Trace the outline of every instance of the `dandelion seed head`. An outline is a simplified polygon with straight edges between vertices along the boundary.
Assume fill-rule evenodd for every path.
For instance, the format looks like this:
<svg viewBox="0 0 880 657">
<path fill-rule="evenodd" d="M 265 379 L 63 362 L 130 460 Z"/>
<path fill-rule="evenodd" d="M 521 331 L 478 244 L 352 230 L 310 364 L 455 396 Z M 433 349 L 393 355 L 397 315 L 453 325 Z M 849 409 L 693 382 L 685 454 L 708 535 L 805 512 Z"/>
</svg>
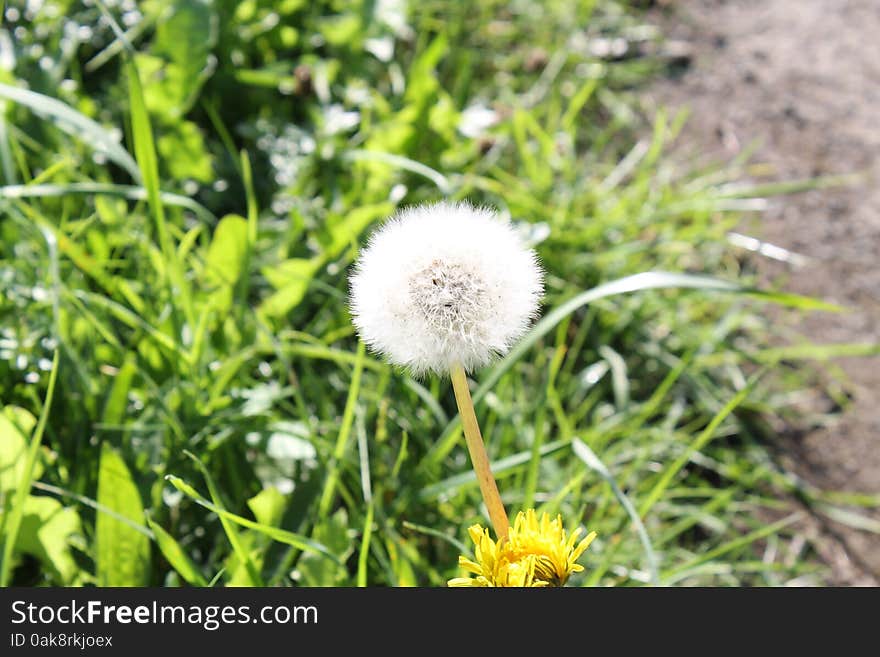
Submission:
<svg viewBox="0 0 880 657">
<path fill-rule="evenodd" d="M 394 364 L 407 367 L 417 376 L 430 372 L 445 373 L 456 361 L 469 371 L 488 364 L 494 357 L 505 354 L 525 332 L 536 315 L 542 290 L 542 272 L 534 251 L 526 247 L 516 229 L 490 209 L 474 207 L 466 203 L 442 203 L 407 208 L 393 217 L 374 233 L 357 261 L 350 281 L 352 317 L 360 338 Z"/>
</svg>

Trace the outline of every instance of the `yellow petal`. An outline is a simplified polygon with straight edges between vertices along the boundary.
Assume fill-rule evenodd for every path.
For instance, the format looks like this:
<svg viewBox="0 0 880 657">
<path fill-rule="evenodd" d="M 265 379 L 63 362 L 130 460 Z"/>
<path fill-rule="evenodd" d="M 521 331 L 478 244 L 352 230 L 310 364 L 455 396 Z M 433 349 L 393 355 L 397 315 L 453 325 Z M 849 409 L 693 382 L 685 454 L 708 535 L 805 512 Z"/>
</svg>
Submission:
<svg viewBox="0 0 880 657">
<path fill-rule="evenodd" d="M 448 581 L 447 586 L 450 587 L 470 587 L 479 586 L 476 579 L 470 578 L 453 578 Z"/>
<path fill-rule="evenodd" d="M 483 569 L 481 565 L 463 556 L 459 556 L 459 566 L 468 571 L 474 574 L 479 575 L 483 573 Z"/>
</svg>

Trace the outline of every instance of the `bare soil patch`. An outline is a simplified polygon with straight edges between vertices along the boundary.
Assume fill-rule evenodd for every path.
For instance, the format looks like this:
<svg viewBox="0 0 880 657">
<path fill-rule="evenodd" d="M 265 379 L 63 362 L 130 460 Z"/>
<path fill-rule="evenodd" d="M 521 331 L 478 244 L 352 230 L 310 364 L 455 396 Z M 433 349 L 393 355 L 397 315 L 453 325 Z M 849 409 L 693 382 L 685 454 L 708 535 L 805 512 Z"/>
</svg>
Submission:
<svg viewBox="0 0 880 657">
<path fill-rule="evenodd" d="M 809 263 L 799 268 L 761 260 L 761 275 L 789 290 L 829 300 L 853 309 L 846 315 L 813 313 L 800 326 L 805 335 L 818 342 L 880 343 L 880 4 L 875 0 L 684 0 L 667 3 L 657 17 L 670 37 L 689 43 L 693 51 L 692 64 L 681 74 L 656 84 L 647 95 L 648 112 L 659 106 L 692 110 L 681 140 L 681 148 L 709 159 L 729 160 L 757 142 L 755 161 L 767 164 L 774 180 L 787 180 L 861 172 L 864 178 L 850 187 L 817 190 L 773 199 L 757 226 L 747 227 L 756 237 L 810 257 Z M 880 494 L 880 357 L 841 360 L 839 364 L 847 375 L 851 402 L 830 425 L 793 427 L 778 438 L 785 458 L 805 479 L 823 488 Z M 831 567 L 833 583 L 853 585 L 880 584 L 880 535 L 816 517 L 811 528 L 813 542 Z"/>
</svg>

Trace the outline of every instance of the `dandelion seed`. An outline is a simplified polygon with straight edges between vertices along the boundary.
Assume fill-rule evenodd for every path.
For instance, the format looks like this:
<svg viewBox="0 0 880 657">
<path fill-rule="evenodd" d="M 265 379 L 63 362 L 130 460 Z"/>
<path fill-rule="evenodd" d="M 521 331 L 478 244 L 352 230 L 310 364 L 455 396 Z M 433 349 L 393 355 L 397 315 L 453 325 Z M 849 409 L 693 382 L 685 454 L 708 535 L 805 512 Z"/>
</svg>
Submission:
<svg viewBox="0 0 880 657">
<path fill-rule="evenodd" d="M 524 246 L 518 233 L 492 211 L 462 203 L 441 203 L 404 210 L 377 231 L 360 257 L 351 280 L 351 310 L 358 333 L 369 346 L 395 364 L 407 367 L 416 375 L 447 373 L 456 362 L 468 372 L 488 364 L 494 357 L 505 354 L 525 332 L 536 315 L 542 288 L 542 274 L 534 252 Z"/>
<path fill-rule="evenodd" d="M 576 562 L 594 539 L 596 535 L 593 531 L 578 543 L 580 528 L 568 535 L 563 527 L 561 515 L 552 520 L 545 512 L 539 519 L 533 508 L 524 512 L 519 512 L 506 540 L 493 541 L 488 530 L 479 525 L 469 527 L 469 533 L 475 545 L 475 561 L 462 555 L 459 559 L 460 566 L 476 577 L 454 578 L 447 583 L 451 587 L 562 587 L 573 573 L 581 572 L 584 567 Z"/>
</svg>

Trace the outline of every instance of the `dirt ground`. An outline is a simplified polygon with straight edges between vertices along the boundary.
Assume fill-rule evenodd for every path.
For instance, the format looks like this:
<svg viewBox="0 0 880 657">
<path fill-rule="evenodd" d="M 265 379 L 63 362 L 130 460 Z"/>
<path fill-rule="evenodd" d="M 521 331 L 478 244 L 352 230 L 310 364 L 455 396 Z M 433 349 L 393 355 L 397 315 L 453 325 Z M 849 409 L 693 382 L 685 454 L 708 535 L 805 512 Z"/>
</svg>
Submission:
<svg viewBox="0 0 880 657">
<path fill-rule="evenodd" d="M 809 257 L 809 262 L 798 268 L 763 259 L 759 266 L 766 280 L 784 284 L 788 290 L 832 300 L 853 310 L 845 315 L 814 313 L 800 327 L 808 337 L 822 343 L 880 343 L 880 1 L 870 0 L 666 0 L 656 19 L 671 38 L 684 42 L 692 53 L 691 65 L 681 74 L 657 84 L 648 95 L 646 109 L 690 107 L 691 117 L 678 144 L 688 153 L 728 161 L 757 141 L 759 145 L 752 161 L 768 164 L 774 180 L 785 180 L 861 172 L 864 178 L 852 187 L 819 190 L 771 199 L 769 210 L 742 231 Z M 828 426 L 792 427 L 778 438 L 784 459 L 807 480 L 823 488 L 880 494 L 880 357 L 839 361 L 849 380 L 852 403 Z M 880 585 L 880 535 L 815 516 L 808 528 L 814 545 L 831 567 L 833 582 L 842 585 Z"/>
</svg>

